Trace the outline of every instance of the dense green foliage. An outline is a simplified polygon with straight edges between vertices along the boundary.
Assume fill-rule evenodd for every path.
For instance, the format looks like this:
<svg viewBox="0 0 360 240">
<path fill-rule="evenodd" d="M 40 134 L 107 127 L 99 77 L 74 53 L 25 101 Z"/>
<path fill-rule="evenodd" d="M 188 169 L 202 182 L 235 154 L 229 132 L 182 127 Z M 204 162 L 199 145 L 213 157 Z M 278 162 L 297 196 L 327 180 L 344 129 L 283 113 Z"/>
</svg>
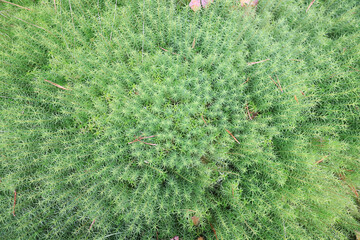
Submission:
<svg viewBox="0 0 360 240">
<path fill-rule="evenodd" d="M 233 0 L 216 1 L 208 8 L 195 13 L 189 9 L 186 1 L 164 0 L 118 1 L 54 1 L 38 1 L 16 1 L 19 5 L 30 7 L 31 11 L 0 2 L 0 213 L 0 239 L 170 239 L 175 236 L 185 239 L 195 239 L 200 236 L 213 239 L 349 239 L 360 229 L 357 205 L 359 180 L 360 130 L 360 86 L 359 81 L 360 57 L 360 5 L 355 1 L 318 0 L 306 13 L 310 1 L 279 1 L 261 0 L 257 8 L 242 8 Z M 153 137 L 133 142 L 138 136 Z M 251 66 L 247 63 L 271 59 Z M 63 86 L 66 90 L 55 86 L 44 79 Z M 199 218 L 199 224 L 194 225 L 193 216 Z M 14 208 L 14 190 L 17 194 Z"/>
</svg>

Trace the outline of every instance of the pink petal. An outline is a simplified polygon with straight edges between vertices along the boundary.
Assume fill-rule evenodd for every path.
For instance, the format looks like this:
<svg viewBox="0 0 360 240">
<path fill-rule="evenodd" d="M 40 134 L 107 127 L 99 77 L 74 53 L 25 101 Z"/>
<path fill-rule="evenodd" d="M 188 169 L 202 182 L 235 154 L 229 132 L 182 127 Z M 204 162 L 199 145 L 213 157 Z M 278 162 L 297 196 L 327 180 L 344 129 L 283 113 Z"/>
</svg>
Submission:
<svg viewBox="0 0 360 240">
<path fill-rule="evenodd" d="M 246 5 L 245 4 L 247 5 L 248 4 L 252 1 L 250 0 L 240 0 L 241 5 L 242 7 Z"/>
<path fill-rule="evenodd" d="M 210 5 L 211 2 L 213 2 L 213 0 L 201 0 L 201 3 L 204 8 L 205 8 L 209 5 Z"/>
<path fill-rule="evenodd" d="M 253 0 L 251 4 L 251 6 L 256 6 L 258 4 L 258 0 Z"/>
<path fill-rule="evenodd" d="M 258 4 L 258 0 L 240 0 L 241 6 L 244 7 L 246 5 L 256 6 Z"/>
<path fill-rule="evenodd" d="M 179 238 L 180 237 L 176 236 L 175 237 L 170 240 L 179 240 Z"/>
<path fill-rule="evenodd" d="M 201 9 L 201 7 L 200 0 L 192 0 L 189 4 L 189 5 L 193 11 L 197 11 Z"/>
</svg>

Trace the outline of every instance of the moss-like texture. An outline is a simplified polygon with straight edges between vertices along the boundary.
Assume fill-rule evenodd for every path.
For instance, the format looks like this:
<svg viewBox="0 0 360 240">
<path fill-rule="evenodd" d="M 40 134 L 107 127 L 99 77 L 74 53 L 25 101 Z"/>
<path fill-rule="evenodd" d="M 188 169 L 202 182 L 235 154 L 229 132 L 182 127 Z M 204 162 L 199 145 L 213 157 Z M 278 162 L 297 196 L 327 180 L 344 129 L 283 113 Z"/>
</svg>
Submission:
<svg viewBox="0 0 360 240">
<path fill-rule="evenodd" d="M 359 228 L 357 206 L 360 163 L 359 88 L 359 1 L 316 1 L 306 13 L 310 1 L 260 1 L 257 7 L 242 8 L 236 0 L 215 1 L 210 7 L 194 13 L 188 6 L 188 1 L 152 0 L 130 1 L 58 1 L 17 1 L 19 5 L 30 7 L 31 11 L 0 2 L 0 179 L 0 239 L 168 239 L 178 236 L 182 239 L 195 239 L 201 236 L 212 239 L 350 239 Z"/>
</svg>

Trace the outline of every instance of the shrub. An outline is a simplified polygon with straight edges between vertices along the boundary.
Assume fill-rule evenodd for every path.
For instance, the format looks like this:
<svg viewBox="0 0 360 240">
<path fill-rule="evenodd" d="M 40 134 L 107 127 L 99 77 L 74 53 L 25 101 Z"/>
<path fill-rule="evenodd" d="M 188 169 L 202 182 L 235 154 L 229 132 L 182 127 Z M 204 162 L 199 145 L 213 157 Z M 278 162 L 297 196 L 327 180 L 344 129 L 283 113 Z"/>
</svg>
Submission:
<svg viewBox="0 0 360 240">
<path fill-rule="evenodd" d="M 2 64 L 0 68 L 1 90 L 0 150 L 1 198 L 0 234 L 2 239 L 80 239 L 89 238 L 138 239 L 169 239 L 177 235 L 184 240 L 203 236 L 207 239 L 347 239 L 359 228 L 358 213 L 355 200 L 358 196 L 359 140 L 359 47 L 359 4 L 355 2 L 318 1 L 306 12 L 309 3 L 304 1 L 261 1 L 257 8 L 242 8 L 234 0 L 217 1 L 208 8 L 195 13 L 180 1 L 119 1 L 45 1 L 37 3 L 19 2 L 33 10 L 29 11 L 2 4 L 0 38 Z"/>
</svg>

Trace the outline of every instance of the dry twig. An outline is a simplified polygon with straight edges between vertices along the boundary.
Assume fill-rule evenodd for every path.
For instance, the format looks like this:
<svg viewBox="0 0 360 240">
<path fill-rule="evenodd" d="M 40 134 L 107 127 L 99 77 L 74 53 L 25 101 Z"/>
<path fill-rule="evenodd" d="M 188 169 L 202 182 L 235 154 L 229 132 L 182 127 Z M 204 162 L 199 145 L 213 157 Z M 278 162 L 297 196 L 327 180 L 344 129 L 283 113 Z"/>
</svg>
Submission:
<svg viewBox="0 0 360 240">
<path fill-rule="evenodd" d="M 357 72 L 359 72 L 360 70 L 357 69 L 350 66 L 348 67 L 352 69 L 353 69 Z"/>
<path fill-rule="evenodd" d="M 47 32 L 52 35 L 53 35 L 50 31 L 46 30 L 46 29 L 32 23 L 26 21 L 22 19 L 15 16 L 12 16 L 15 18 L 21 21 L 31 25 L 38 28 L 43 30 Z"/>
<path fill-rule="evenodd" d="M 269 59 L 264 59 L 266 60 L 262 60 L 257 62 L 249 62 L 248 65 L 249 66 L 260 63 L 271 60 Z"/>
<path fill-rule="evenodd" d="M 229 130 L 225 129 L 233 138 L 239 145 L 240 143 L 233 135 Z"/>
<path fill-rule="evenodd" d="M 207 125 L 207 123 L 204 118 L 202 114 L 201 116 L 205 124 Z"/>
<path fill-rule="evenodd" d="M 12 212 L 13 216 L 15 216 L 15 207 L 16 203 L 17 193 L 15 189 L 14 191 L 14 199 L 13 210 L 13 214 Z"/>
<path fill-rule="evenodd" d="M 308 11 L 315 1 L 316 0 L 313 0 L 308 7 L 306 11 L 307 13 Z"/>
<path fill-rule="evenodd" d="M 247 104 L 246 107 L 249 119 L 252 120 L 248 106 Z"/>
<path fill-rule="evenodd" d="M 20 8 L 25 9 L 29 11 L 31 11 L 31 9 L 29 9 L 29 8 L 18 5 L 4 0 L 0 0 L 2 2 L 15 6 Z"/>
<path fill-rule="evenodd" d="M 158 47 L 161 49 L 166 52 L 170 52 L 168 50 L 161 47 Z M 174 55 L 178 55 L 176 53 L 172 53 Z"/>
<path fill-rule="evenodd" d="M 92 227 L 95 222 L 96 219 L 94 219 L 89 228 L 90 231 Z"/>
<path fill-rule="evenodd" d="M 278 77 L 276 74 L 277 81 L 280 87 L 281 92 L 283 92 L 283 90 Z"/>
<path fill-rule="evenodd" d="M 282 92 L 282 90 L 281 86 L 280 86 L 273 80 L 271 76 L 269 76 L 271 79 L 281 92 Z"/>
<path fill-rule="evenodd" d="M 359 195 L 356 189 L 353 185 L 348 184 L 348 185 L 353 192 L 356 196 L 358 199 L 359 197 Z"/>
<path fill-rule="evenodd" d="M 297 103 L 299 103 L 298 99 L 297 98 L 295 94 L 294 97 Z"/>
<path fill-rule="evenodd" d="M 152 135 L 154 136 L 145 137 L 141 137 L 141 136 L 136 138 L 134 141 L 127 143 L 129 144 L 136 143 L 134 142 L 139 142 L 149 145 L 155 146 L 158 144 L 149 143 L 141 141 L 142 139 L 153 138 L 151 137 L 156 137 L 156 135 Z"/>
<path fill-rule="evenodd" d="M 44 79 L 45 81 L 59 88 L 66 90 L 71 90 L 69 89 L 68 89 L 62 86 L 52 82 L 48 80 Z"/>
<path fill-rule="evenodd" d="M 329 155 L 326 156 L 316 162 L 315 164 L 318 164 L 324 161 Z"/>
<path fill-rule="evenodd" d="M 212 229 L 217 240 L 218 240 L 217 234 L 215 229 L 214 228 L 210 222 L 210 225 Z"/>
<path fill-rule="evenodd" d="M 241 84 L 242 85 L 248 82 L 249 80 L 249 76 L 246 81 Z"/>
<path fill-rule="evenodd" d="M 161 49 L 166 52 L 169 52 L 168 50 L 161 47 L 158 47 Z M 170 52 L 170 53 L 174 55 L 179 55 L 176 53 Z M 183 57 L 184 60 L 187 60 L 186 57 Z"/>
</svg>

